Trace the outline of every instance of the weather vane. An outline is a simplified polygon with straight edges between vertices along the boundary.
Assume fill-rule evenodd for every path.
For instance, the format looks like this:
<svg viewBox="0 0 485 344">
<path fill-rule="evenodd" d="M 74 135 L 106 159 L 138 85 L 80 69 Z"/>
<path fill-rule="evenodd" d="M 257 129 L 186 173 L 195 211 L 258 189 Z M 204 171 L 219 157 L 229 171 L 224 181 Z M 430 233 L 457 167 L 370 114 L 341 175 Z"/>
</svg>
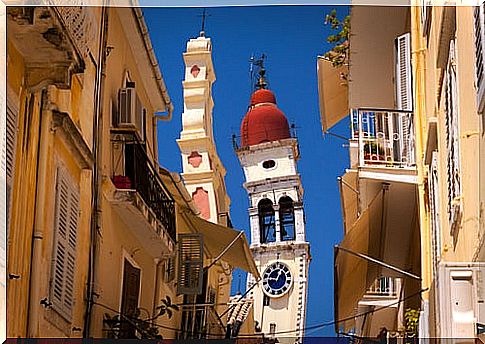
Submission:
<svg viewBox="0 0 485 344">
<path fill-rule="evenodd" d="M 250 61 L 250 73 L 251 83 L 255 82 L 254 81 L 254 76 L 253 72 L 254 70 L 254 66 L 255 66 L 259 69 L 258 71 L 259 77 L 257 77 L 257 81 L 254 86 L 258 89 L 262 89 L 266 88 L 267 84 L 265 75 L 266 71 L 264 67 L 264 60 L 265 60 L 267 56 L 263 53 L 259 59 L 255 59 L 254 54 L 251 56 Z"/>
<path fill-rule="evenodd" d="M 207 17 L 211 16 L 211 15 L 206 13 L 206 8 L 205 9 L 204 7 L 203 12 L 199 17 L 202 17 L 201 27 L 200 36 L 203 37 L 205 36 L 205 22 Z"/>
</svg>

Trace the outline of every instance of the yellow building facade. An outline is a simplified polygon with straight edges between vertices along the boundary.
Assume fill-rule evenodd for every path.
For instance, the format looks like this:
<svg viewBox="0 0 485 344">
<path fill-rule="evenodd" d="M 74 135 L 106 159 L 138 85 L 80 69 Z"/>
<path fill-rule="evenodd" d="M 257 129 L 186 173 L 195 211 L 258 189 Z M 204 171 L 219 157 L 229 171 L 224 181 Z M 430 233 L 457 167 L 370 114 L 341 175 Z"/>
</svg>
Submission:
<svg viewBox="0 0 485 344">
<path fill-rule="evenodd" d="M 336 330 L 343 329 L 363 337 L 417 335 L 421 337 L 469 338 L 471 342 L 482 333 L 485 313 L 483 291 L 484 258 L 483 193 L 483 75 L 484 17 L 483 6 L 437 6 L 432 1 L 409 7 L 381 7 L 351 6 L 351 26 L 349 63 L 338 72 L 327 60 L 319 59 L 319 86 L 322 122 L 324 131 L 351 112 L 350 167 L 340 180 L 344 227 L 344 239 L 336 249 L 335 271 L 336 287 Z M 386 181 L 388 203 L 378 200 L 383 206 L 373 205 L 373 199 L 369 204 L 369 194 L 376 191 L 368 186 Z M 394 292 L 382 278 L 389 274 L 389 267 L 399 278 L 399 288 Z M 410 332 L 405 319 L 419 313 L 419 331 Z M 392 247 L 395 235 L 401 238 L 394 249 L 400 260 L 386 253 L 387 247 Z M 348 315 L 355 316 L 353 323 L 338 321 Z M 382 214 L 386 214 L 386 223 L 376 221 Z M 407 233 L 409 245 L 405 244 L 403 233 Z M 344 81 L 337 76 L 343 72 L 347 77 Z M 413 220 L 402 227 L 408 217 Z M 355 257 L 355 252 L 367 255 Z M 369 261 L 369 257 L 380 261 Z M 381 245 L 370 244 L 376 241 Z"/>
<path fill-rule="evenodd" d="M 434 6 L 432 1 L 428 6 L 413 7 L 411 14 L 413 49 L 413 73 L 417 136 L 421 137 L 417 146 L 418 165 L 421 171 L 420 178 L 420 216 L 423 257 L 421 264 L 423 281 L 422 286 L 430 291 L 425 293 L 421 313 L 421 336 L 474 338 L 481 333 L 480 328 L 484 321 L 483 296 L 481 291 L 485 286 L 482 276 L 485 271 L 483 212 L 483 203 L 480 199 L 480 193 L 483 189 L 480 179 L 483 147 L 480 151 L 480 142 L 483 138 L 483 109 L 482 77 L 483 71 L 483 5 L 478 7 L 464 6 Z"/>
<path fill-rule="evenodd" d="M 185 274 L 194 272 L 183 268 L 194 258 L 192 253 L 176 246 L 180 234 L 198 234 L 204 259 L 196 265 L 211 271 L 210 285 L 218 287 L 223 300 L 229 300 L 230 275 L 233 267 L 240 267 L 251 272 L 257 272 L 244 235 L 223 225 L 209 223 L 199 217 L 200 213 L 191 203 L 184 185 L 167 171 L 159 170 L 157 128 L 158 122 L 171 119 L 173 107 L 157 62 L 140 8 L 88 7 L 9 7 L 7 11 L 7 201 L 7 270 L 8 316 L 7 337 L 90 337 L 99 338 L 182 337 L 182 311 L 171 308 L 173 315 L 157 315 L 164 300 L 183 308 Z M 211 314 L 219 336 L 223 338 L 225 322 Z M 227 263 L 213 262 L 222 252 Z M 148 320 L 149 329 L 141 327 L 138 320 Z M 192 324 L 200 317 L 194 311 Z"/>
</svg>

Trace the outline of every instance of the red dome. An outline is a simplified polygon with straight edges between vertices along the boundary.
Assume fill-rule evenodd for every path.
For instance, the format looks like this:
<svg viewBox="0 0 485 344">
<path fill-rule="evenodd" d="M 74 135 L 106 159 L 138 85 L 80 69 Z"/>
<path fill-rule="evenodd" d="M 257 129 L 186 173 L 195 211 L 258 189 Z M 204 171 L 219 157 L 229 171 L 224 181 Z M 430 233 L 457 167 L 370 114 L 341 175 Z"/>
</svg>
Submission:
<svg viewBox="0 0 485 344">
<path fill-rule="evenodd" d="M 253 93 L 251 97 L 251 107 L 243 119 L 241 126 L 241 143 L 243 147 L 259 144 L 265 142 L 277 141 L 282 139 L 291 138 L 288 121 L 282 111 L 277 108 L 274 94 L 270 91 L 265 89 L 260 89 Z"/>
<path fill-rule="evenodd" d="M 275 96 L 270 90 L 264 89 L 259 89 L 254 92 L 251 97 L 250 102 L 250 106 L 253 106 L 257 104 L 266 103 L 271 103 L 276 104 L 276 100 Z"/>
</svg>

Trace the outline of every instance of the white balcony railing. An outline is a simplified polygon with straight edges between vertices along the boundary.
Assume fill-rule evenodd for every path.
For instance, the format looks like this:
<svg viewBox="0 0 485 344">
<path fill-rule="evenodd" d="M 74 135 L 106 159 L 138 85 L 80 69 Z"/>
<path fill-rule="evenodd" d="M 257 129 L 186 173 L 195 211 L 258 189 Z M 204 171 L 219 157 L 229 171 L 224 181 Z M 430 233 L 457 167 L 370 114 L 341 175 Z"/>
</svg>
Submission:
<svg viewBox="0 0 485 344">
<path fill-rule="evenodd" d="M 367 295 L 380 296 L 397 296 L 398 284 L 396 279 L 391 277 L 382 277 L 375 280 L 374 282 L 367 291 Z"/>
<path fill-rule="evenodd" d="M 351 123 L 352 139 L 358 141 L 359 149 L 359 166 L 366 166 L 370 165 L 380 167 L 415 168 L 415 143 L 413 113 L 409 111 L 377 109 L 354 109 L 351 113 Z"/>
</svg>

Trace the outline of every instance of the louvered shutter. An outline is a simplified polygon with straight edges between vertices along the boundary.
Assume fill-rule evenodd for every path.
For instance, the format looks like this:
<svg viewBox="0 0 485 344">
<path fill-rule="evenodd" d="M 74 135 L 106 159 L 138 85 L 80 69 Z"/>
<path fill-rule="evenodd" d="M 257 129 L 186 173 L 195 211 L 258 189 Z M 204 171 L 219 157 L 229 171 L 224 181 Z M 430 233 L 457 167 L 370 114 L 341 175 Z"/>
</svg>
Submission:
<svg viewBox="0 0 485 344">
<path fill-rule="evenodd" d="M 193 295 L 197 295 L 202 293 L 203 281 L 203 238 L 201 234 L 178 234 L 178 250 L 179 258 L 178 262 L 177 291 L 178 294 Z"/>
<path fill-rule="evenodd" d="M 51 300 L 55 309 L 69 321 L 72 316 L 72 312 L 74 304 L 74 284 L 76 261 L 77 231 L 79 214 L 79 193 L 78 189 L 64 168 L 60 167 L 57 170 L 56 197 L 56 208 L 55 223 L 54 244 L 53 265 L 51 279 Z"/>
<path fill-rule="evenodd" d="M 130 321 L 138 308 L 139 298 L 141 270 L 132 265 L 126 258 L 124 261 L 123 284 L 122 294 L 121 313 L 125 318 L 122 319 L 121 329 L 120 331 L 119 338 L 136 338 L 136 329 Z"/>
<path fill-rule="evenodd" d="M 11 194 L 13 183 L 15 164 L 15 154 L 17 137 L 18 125 L 18 109 L 11 100 L 7 96 L 7 104 L 5 142 L 5 150 L 6 172 L 6 183 L 7 189 L 6 193 L 7 201 L 7 206 L 6 210 L 7 214 L 7 231 L 9 227 Z M 2 159 L 4 153 L 2 150 Z"/>
<path fill-rule="evenodd" d="M 395 78 L 396 84 L 396 96 L 397 108 L 400 110 L 412 110 L 411 64 L 410 43 L 410 34 L 407 33 L 396 38 L 395 47 L 396 45 L 396 68 L 395 72 L 396 76 Z"/>
<path fill-rule="evenodd" d="M 485 102 L 485 50 L 484 52 L 485 46 L 485 6 L 483 0 L 475 9 L 474 15 L 475 37 L 475 65 L 476 75 L 477 97 L 477 103 L 479 107 L 479 112 L 483 113 Z"/>
<path fill-rule="evenodd" d="M 460 154 L 459 135 L 459 122 L 457 84 L 457 79 L 455 43 L 453 39 L 450 43 L 448 63 L 445 78 L 445 111 L 446 141 L 448 154 L 447 161 L 447 175 L 448 197 L 448 211 L 451 231 L 452 235 L 461 214 L 461 204 L 460 200 L 461 190 Z"/>
</svg>

